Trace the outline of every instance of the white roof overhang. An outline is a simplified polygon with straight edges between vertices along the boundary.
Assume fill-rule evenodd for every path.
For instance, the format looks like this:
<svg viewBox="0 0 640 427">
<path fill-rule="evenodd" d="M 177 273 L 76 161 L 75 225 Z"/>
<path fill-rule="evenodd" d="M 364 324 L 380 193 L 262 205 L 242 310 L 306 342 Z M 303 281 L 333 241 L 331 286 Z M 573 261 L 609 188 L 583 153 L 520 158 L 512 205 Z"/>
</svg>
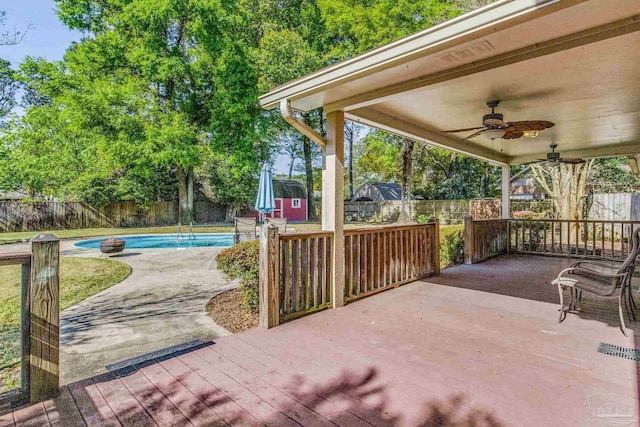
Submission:
<svg viewBox="0 0 640 427">
<path fill-rule="evenodd" d="M 262 108 L 276 108 L 282 100 L 288 100 L 293 110 L 304 111 L 322 107 L 327 111 L 344 110 L 348 119 L 501 164 L 518 164 L 544 158 L 550 143 L 555 142 L 563 157 L 603 157 L 619 155 L 634 156 L 640 152 L 640 0 L 502 0 L 408 37 L 323 69 L 281 86 L 260 98 Z M 504 114 L 505 121 L 548 120 L 557 123 L 555 127 L 541 132 L 536 139 L 497 140 L 492 141 L 482 136 L 461 141 L 469 133 L 445 134 L 443 130 L 480 126 L 483 114 L 490 112 L 485 104 L 493 98 L 501 101 L 496 111 Z"/>
</svg>

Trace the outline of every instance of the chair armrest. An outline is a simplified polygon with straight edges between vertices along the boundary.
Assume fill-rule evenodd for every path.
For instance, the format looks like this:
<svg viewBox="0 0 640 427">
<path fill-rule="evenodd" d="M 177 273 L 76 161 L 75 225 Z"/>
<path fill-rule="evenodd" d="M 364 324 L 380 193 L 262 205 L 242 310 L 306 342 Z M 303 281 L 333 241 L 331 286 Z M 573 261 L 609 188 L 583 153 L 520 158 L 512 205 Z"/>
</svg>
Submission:
<svg viewBox="0 0 640 427">
<path fill-rule="evenodd" d="M 613 261 L 609 262 L 593 261 L 579 261 L 571 265 L 572 268 L 583 268 L 590 269 L 589 266 L 597 267 L 603 269 L 608 269 L 617 271 L 623 262 L 624 261 Z M 597 271 L 599 270 L 594 270 Z"/>
</svg>

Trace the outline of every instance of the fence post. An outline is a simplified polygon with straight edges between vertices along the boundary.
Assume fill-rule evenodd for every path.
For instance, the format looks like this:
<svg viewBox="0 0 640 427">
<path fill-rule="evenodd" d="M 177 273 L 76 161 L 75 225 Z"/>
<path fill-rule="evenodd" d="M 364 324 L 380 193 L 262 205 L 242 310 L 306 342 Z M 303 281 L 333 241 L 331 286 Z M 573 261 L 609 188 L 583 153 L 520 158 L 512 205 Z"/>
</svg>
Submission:
<svg viewBox="0 0 640 427">
<path fill-rule="evenodd" d="M 439 219 L 436 217 L 430 217 L 429 222 L 434 224 L 434 244 L 432 249 L 433 253 L 434 275 L 440 275 L 440 248 L 439 223 Z"/>
<path fill-rule="evenodd" d="M 280 273 L 280 250 L 278 228 L 265 223 L 260 229 L 259 274 L 259 323 L 262 328 L 268 329 L 279 325 L 279 305 L 280 297 L 279 293 Z"/>
<path fill-rule="evenodd" d="M 46 400 L 57 395 L 59 390 L 59 240 L 56 236 L 49 234 L 41 234 L 34 238 L 31 245 L 31 274 L 30 329 L 30 355 L 29 359 L 30 385 L 29 398 L 32 403 Z"/>
<path fill-rule="evenodd" d="M 474 242 L 473 217 L 470 215 L 466 215 L 464 218 L 464 262 L 469 265 L 473 264 Z"/>
</svg>

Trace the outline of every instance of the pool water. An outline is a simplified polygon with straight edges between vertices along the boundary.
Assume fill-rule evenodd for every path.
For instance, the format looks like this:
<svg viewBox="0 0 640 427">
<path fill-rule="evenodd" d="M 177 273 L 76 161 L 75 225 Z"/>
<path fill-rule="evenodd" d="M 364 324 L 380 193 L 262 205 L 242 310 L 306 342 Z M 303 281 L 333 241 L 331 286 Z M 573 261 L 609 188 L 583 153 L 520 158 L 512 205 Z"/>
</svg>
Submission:
<svg viewBox="0 0 640 427">
<path fill-rule="evenodd" d="M 233 245 L 235 236 L 231 233 L 225 233 L 207 234 L 201 233 L 199 234 L 193 234 L 190 239 L 186 235 L 182 235 L 179 239 L 177 234 L 155 235 L 142 235 L 118 236 L 117 238 L 126 241 L 125 249 L 147 249 L 170 248 L 207 247 L 228 247 Z M 75 247 L 99 249 L 99 243 L 109 237 L 102 237 L 94 239 L 86 240 L 75 243 Z"/>
</svg>

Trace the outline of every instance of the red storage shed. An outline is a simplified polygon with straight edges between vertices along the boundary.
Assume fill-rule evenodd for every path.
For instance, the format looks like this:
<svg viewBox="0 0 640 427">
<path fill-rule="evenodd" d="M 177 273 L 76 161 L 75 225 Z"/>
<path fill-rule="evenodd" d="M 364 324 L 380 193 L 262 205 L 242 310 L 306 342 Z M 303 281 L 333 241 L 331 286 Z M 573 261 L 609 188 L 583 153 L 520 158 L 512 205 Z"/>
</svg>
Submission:
<svg viewBox="0 0 640 427">
<path fill-rule="evenodd" d="M 308 221 L 307 202 L 307 194 L 305 186 L 301 182 L 290 180 L 279 180 L 273 179 L 273 186 L 276 209 L 271 214 L 267 214 L 266 217 L 281 218 L 285 218 L 289 221 Z"/>
</svg>

